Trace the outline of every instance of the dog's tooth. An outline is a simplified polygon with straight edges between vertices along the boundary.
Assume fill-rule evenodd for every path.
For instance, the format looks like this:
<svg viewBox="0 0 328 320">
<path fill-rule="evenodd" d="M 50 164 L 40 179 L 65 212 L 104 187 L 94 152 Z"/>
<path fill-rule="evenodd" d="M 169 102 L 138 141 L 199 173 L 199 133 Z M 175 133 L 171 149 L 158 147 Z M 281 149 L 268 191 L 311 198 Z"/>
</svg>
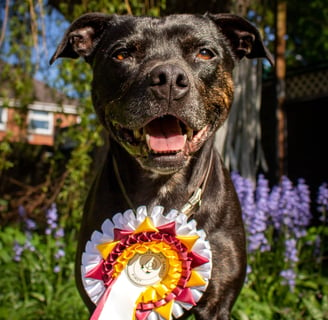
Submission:
<svg viewBox="0 0 328 320">
<path fill-rule="evenodd" d="M 193 136 L 193 130 L 190 128 L 188 128 L 187 131 L 187 136 L 188 140 L 192 140 Z"/>
<path fill-rule="evenodd" d="M 140 139 L 141 137 L 141 135 L 140 130 L 133 130 L 134 137 L 137 139 Z"/>
<path fill-rule="evenodd" d="M 151 150 L 150 145 L 150 135 L 148 134 L 145 135 L 146 139 L 146 143 L 148 147 L 149 150 Z"/>
</svg>

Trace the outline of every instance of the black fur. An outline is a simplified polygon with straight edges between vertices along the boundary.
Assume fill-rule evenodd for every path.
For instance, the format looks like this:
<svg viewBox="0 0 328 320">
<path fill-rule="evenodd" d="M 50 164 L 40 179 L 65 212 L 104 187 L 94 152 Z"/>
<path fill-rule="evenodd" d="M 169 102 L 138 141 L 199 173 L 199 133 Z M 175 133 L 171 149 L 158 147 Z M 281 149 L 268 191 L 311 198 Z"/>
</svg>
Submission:
<svg viewBox="0 0 328 320">
<path fill-rule="evenodd" d="M 272 57 L 264 46 L 256 28 L 242 18 L 227 14 L 197 16 L 193 15 L 174 15 L 158 19 L 156 18 L 107 15 L 93 13 L 82 16 L 71 24 L 50 63 L 61 57 L 76 58 L 81 55 L 93 68 L 92 96 L 95 109 L 101 122 L 107 130 L 109 146 L 105 160 L 99 166 L 99 171 L 86 202 L 81 228 L 77 255 L 76 270 L 77 283 L 82 296 L 91 312 L 95 307 L 82 288 L 80 271 L 81 255 L 93 231 L 98 230 L 105 219 L 128 208 L 129 204 L 120 187 L 113 166 L 113 158 L 117 161 L 120 176 L 129 199 L 135 207 L 146 205 L 150 207 L 161 205 L 168 209 L 173 208 L 181 209 L 209 170 L 209 177 L 204 188 L 201 206 L 195 207 L 192 213 L 200 228 L 205 230 L 213 252 L 213 271 L 208 289 L 198 304 L 192 310 L 198 320 L 230 319 L 230 312 L 244 282 L 246 262 L 245 238 L 239 202 L 228 173 L 213 145 L 215 132 L 227 118 L 233 96 L 232 70 L 236 62 L 245 56 L 249 58 L 266 57 L 272 63 Z M 145 136 L 154 136 L 159 129 L 164 138 L 179 133 L 188 135 L 183 147 L 180 141 L 161 148 L 157 139 L 147 143 Z M 208 161 L 213 155 L 213 162 Z"/>
</svg>

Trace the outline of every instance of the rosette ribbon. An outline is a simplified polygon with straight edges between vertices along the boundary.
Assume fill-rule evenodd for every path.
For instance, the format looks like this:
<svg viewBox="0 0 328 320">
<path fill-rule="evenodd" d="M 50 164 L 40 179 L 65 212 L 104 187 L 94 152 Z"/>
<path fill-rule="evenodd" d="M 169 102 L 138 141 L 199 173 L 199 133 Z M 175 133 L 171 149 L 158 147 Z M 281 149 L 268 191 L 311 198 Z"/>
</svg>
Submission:
<svg viewBox="0 0 328 320">
<path fill-rule="evenodd" d="M 90 320 L 103 320 L 107 319 L 124 320 L 169 320 L 179 318 L 187 310 L 195 306 L 206 289 L 211 273 L 211 252 L 209 243 L 205 238 L 205 231 L 197 230 L 195 220 L 188 221 L 187 216 L 175 210 L 170 210 L 165 216 L 163 207 L 157 206 L 148 214 L 146 206 L 141 206 L 136 211 L 136 215 L 131 209 L 121 213 L 117 213 L 111 220 L 107 219 L 102 223 L 101 231 L 94 231 L 86 246 L 85 251 L 82 256 L 82 278 L 85 289 L 96 308 Z"/>
</svg>

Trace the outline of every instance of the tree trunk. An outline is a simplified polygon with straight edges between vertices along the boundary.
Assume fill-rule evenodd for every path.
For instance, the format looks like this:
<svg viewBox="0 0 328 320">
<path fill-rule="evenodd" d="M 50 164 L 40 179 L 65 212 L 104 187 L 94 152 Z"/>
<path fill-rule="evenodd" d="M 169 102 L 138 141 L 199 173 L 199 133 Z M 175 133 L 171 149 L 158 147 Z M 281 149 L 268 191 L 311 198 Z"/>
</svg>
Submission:
<svg viewBox="0 0 328 320">
<path fill-rule="evenodd" d="M 284 0 L 277 0 L 276 7 L 276 50 L 275 54 L 276 58 L 276 67 L 275 71 L 276 79 L 276 86 L 277 108 L 277 152 L 278 170 L 277 174 L 278 178 L 285 174 L 286 174 L 286 117 L 285 113 L 284 106 L 286 95 L 285 88 L 286 66 L 285 56 L 286 46 L 286 40 L 285 38 L 286 34 L 287 12 L 287 2 Z"/>
</svg>

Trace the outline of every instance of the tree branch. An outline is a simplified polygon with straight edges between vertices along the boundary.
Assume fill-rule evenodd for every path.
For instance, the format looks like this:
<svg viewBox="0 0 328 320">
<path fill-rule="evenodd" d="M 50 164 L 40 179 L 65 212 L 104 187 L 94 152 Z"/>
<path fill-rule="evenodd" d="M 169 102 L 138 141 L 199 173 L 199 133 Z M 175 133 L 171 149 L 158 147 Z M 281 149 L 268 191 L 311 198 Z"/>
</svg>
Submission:
<svg viewBox="0 0 328 320">
<path fill-rule="evenodd" d="M 0 49 L 2 45 L 5 37 L 7 26 L 8 21 L 9 7 L 10 0 L 6 0 L 5 8 L 5 12 L 4 16 L 3 23 L 0 36 Z"/>
</svg>

